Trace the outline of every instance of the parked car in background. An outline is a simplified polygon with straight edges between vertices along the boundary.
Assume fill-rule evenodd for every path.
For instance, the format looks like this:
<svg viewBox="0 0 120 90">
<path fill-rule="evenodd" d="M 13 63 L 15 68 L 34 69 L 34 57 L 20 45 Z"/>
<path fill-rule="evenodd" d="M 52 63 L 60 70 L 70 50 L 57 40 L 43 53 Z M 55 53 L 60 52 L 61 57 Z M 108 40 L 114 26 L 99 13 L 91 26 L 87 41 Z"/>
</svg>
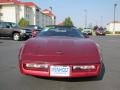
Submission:
<svg viewBox="0 0 120 90">
<path fill-rule="evenodd" d="M 74 27 L 58 26 L 47 27 L 41 31 L 37 36 L 38 37 L 32 38 L 30 39 L 25 42 L 20 49 L 19 56 L 19 66 L 21 74 L 38 76 L 49 77 L 62 78 L 89 77 L 97 77 L 101 75 L 102 73 L 102 59 L 101 54 L 99 49 L 99 45 L 92 40 L 90 39 L 86 39 L 80 31 Z"/>
<path fill-rule="evenodd" d="M 105 32 L 104 28 L 100 27 L 101 28 L 97 28 L 95 32 L 98 37 L 98 35 L 101 36 L 105 36 L 106 34 L 106 30 Z"/>
<path fill-rule="evenodd" d="M 35 37 L 42 29 L 39 25 L 28 25 L 28 26 L 23 29 L 25 29 L 27 33 L 31 34 L 31 37 Z"/>
<path fill-rule="evenodd" d="M 10 37 L 14 40 L 19 41 L 17 40 L 25 39 L 29 37 L 29 33 L 27 33 L 27 31 L 22 28 L 19 27 L 16 23 L 10 22 L 0 22 L 0 37 Z"/>
<path fill-rule="evenodd" d="M 82 31 L 82 32 L 87 34 L 88 35 L 92 35 L 92 29 L 90 28 L 84 28 Z"/>
</svg>

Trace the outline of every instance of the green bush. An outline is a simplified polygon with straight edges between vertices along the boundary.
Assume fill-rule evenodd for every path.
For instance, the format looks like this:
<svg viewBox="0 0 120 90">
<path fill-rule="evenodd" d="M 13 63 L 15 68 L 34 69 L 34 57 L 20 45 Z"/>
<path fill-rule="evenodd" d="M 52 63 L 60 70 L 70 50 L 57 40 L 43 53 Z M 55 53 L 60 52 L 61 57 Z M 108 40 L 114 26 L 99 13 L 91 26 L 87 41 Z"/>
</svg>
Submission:
<svg viewBox="0 0 120 90">
<path fill-rule="evenodd" d="M 27 19 L 21 18 L 18 24 L 19 24 L 20 27 L 25 27 L 29 25 L 29 21 L 25 20 Z"/>
<path fill-rule="evenodd" d="M 115 31 L 115 34 L 120 34 L 120 31 Z"/>
<path fill-rule="evenodd" d="M 112 32 L 110 31 L 106 31 L 106 34 L 112 34 Z"/>
</svg>

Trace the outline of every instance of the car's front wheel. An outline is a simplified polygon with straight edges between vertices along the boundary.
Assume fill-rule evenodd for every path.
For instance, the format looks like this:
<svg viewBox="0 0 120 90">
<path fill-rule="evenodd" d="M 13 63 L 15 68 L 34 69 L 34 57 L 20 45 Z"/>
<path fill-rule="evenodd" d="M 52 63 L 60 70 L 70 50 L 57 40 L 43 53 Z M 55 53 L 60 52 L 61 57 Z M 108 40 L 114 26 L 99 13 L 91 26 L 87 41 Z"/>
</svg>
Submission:
<svg viewBox="0 0 120 90">
<path fill-rule="evenodd" d="M 18 33 L 14 33 L 13 36 L 13 40 L 18 41 L 20 40 L 20 34 Z"/>
</svg>

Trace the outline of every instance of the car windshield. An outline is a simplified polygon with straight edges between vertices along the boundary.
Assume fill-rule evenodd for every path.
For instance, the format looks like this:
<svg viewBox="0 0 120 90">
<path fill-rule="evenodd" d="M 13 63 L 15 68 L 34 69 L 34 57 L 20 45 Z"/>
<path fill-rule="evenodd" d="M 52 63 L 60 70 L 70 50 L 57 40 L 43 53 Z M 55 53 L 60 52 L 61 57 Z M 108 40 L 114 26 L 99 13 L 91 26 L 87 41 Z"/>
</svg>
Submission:
<svg viewBox="0 0 120 90">
<path fill-rule="evenodd" d="M 38 35 L 39 36 L 61 36 L 74 37 L 78 37 L 83 38 L 84 36 L 83 35 L 78 29 L 74 28 L 69 28 L 65 27 L 67 28 L 63 27 L 59 27 L 57 28 L 46 28 L 41 31 Z"/>
<path fill-rule="evenodd" d="M 85 28 L 82 30 L 87 31 L 91 31 L 91 28 Z"/>
<path fill-rule="evenodd" d="M 19 28 L 20 26 L 18 24 L 14 23 L 10 23 L 11 27 L 15 28 Z"/>
</svg>

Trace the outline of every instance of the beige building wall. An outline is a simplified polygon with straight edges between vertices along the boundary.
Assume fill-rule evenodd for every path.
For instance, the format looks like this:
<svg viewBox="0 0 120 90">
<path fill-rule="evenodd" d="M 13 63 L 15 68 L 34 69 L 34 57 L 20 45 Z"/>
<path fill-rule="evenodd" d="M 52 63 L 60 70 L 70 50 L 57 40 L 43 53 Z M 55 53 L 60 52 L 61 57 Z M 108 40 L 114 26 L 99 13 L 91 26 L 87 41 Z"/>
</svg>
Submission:
<svg viewBox="0 0 120 90">
<path fill-rule="evenodd" d="M 2 15 L 0 17 L 1 22 L 2 21 L 11 22 L 15 22 L 16 23 L 17 22 L 16 17 L 16 6 L 12 4 L 10 5 L 2 5 L 1 9 L 0 7 L 0 12 Z"/>
<path fill-rule="evenodd" d="M 119 31 L 120 33 L 120 22 L 118 23 L 113 24 L 115 23 L 111 23 L 107 24 L 106 29 L 107 27 L 107 31 L 113 32 L 113 29 L 115 31 Z M 115 28 L 114 26 L 115 24 Z"/>
<path fill-rule="evenodd" d="M 7 3 L 3 4 L 5 3 L 0 3 L 0 19 L 1 21 L 12 22 L 17 23 L 19 22 L 21 18 L 26 18 L 24 19 L 28 20 L 30 25 L 38 25 L 42 27 L 44 27 L 48 25 L 54 25 L 55 23 L 55 21 L 54 16 L 50 16 L 46 14 L 41 11 L 41 8 L 38 7 L 33 5 L 34 6 L 28 6 L 24 4 Z"/>
</svg>

